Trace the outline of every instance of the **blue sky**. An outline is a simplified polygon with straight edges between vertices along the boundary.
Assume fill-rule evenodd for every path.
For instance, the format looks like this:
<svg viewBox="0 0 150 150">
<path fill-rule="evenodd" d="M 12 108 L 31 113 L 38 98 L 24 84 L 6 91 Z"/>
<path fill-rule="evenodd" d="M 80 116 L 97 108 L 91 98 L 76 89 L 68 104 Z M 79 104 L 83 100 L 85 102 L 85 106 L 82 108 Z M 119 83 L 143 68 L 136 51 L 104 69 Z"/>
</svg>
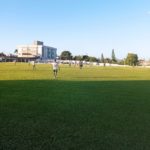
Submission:
<svg viewBox="0 0 150 150">
<path fill-rule="evenodd" d="M 63 50 L 67 50 L 71 51 L 73 55 L 82 55 L 86 54 L 93 56 L 100 57 L 102 52 L 105 57 L 111 57 L 111 52 L 113 48 L 115 51 L 116 57 L 121 58 L 125 58 L 128 52 L 138 53 L 139 58 L 143 58 L 150 59 L 150 0 L 0 0 L 0 51 L 9 52 L 13 52 L 17 45 L 24 44 L 29 44 L 36 40 L 42 40 L 46 45 L 56 47 L 59 55 Z"/>
</svg>

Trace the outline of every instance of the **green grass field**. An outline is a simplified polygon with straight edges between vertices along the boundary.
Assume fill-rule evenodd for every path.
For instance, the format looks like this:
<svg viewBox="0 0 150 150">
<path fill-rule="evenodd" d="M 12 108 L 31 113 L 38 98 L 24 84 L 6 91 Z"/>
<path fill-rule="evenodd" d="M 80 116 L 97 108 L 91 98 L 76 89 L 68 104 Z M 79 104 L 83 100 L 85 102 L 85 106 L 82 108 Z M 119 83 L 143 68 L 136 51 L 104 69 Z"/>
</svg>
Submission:
<svg viewBox="0 0 150 150">
<path fill-rule="evenodd" d="M 142 68 L 136 68 L 129 67 L 125 68 L 109 67 L 84 67 L 81 71 L 78 67 L 61 65 L 58 75 L 56 81 L 53 76 L 52 67 L 48 64 L 38 64 L 35 71 L 32 70 L 32 66 L 24 63 L 17 63 L 16 66 L 12 63 L 0 63 L 0 150 L 149 150 L 150 148 L 150 69 Z"/>
</svg>

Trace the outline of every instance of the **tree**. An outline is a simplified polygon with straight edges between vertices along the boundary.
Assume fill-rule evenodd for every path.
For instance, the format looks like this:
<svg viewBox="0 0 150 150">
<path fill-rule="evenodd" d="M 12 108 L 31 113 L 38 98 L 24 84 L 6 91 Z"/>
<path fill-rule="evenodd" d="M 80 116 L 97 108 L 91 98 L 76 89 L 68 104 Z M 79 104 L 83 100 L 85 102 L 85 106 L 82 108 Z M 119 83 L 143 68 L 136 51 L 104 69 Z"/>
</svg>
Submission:
<svg viewBox="0 0 150 150">
<path fill-rule="evenodd" d="M 0 57 L 6 57 L 6 55 L 2 52 L 0 52 Z"/>
<path fill-rule="evenodd" d="M 100 58 L 101 63 L 104 63 L 104 57 L 102 52 L 101 56 L 101 60 Z"/>
<path fill-rule="evenodd" d="M 2 52 L 0 54 L 0 62 L 1 62 L 6 59 L 6 55 Z"/>
<path fill-rule="evenodd" d="M 111 64 L 112 60 L 109 58 L 105 58 L 105 62 Z"/>
<path fill-rule="evenodd" d="M 82 60 L 82 56 L 78 55 L 79 56 L 74 56 L 73 59 L 76 60 Z"/>
<path fill-rule="evenodd" d="M 103 54 L 103 52 L 101 55 L 100 62 L 103 63 L 103 64 L 105 68 L 105 60 Z"/>
<path fill-rule="evenodd" d="M 116 63 L 117 61 L 115 55 L 114 49 L 112 49 L 112 63 Z"/>
<path fill-rule="evenodd" d="M 92 62 L 97 62 L 97 58 L 95 57 L 89 57 L 89 61 Z"/>
<path fill-rule="evenodd" d="M 68 60 L 72 59 L 72 55 L 70 51 L 63 51 L 60 56 L 61 59 L 64 60 Z"/>
<path fill-rule="evenodd" d="M 129 65 L 133 66 L 137 65 L 138 61 L 138 55 L 133 53 L 128 53 L 126 60 L 126 64 Z"/>
<path fill-rule="evenodd" d="M 88 55 L 83 55 L 83 57 L 82 57 L 84 61 L 89 61 L 89 59 L 90 59 Z"/>
<path fill-rule="evenodd" d="M 15 49 L 14 52 L 16 55 L 18 53 L 18 49 Z"/>
</svg>

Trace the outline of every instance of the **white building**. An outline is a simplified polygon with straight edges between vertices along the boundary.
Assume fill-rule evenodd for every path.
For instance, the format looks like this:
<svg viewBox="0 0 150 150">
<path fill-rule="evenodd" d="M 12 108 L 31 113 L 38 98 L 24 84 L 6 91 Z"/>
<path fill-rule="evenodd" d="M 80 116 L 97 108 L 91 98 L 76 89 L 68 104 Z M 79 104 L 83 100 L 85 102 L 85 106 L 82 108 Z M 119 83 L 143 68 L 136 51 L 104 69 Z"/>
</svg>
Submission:
<svg viewBox="0 0 150 150">
<path fill-rule="evenodd" d="M 35 58 L 40 58 L 42 60 L 55 59 L 57 55 L 57 49 L 49 46 L 45 46 L 43 42 L 39 41 L 34 41 L 34 43 L 30 45 L 19 45 L 17 46 L 18 54 L 18 58 L 24 58 L 28 59 Z"/>
</svg>

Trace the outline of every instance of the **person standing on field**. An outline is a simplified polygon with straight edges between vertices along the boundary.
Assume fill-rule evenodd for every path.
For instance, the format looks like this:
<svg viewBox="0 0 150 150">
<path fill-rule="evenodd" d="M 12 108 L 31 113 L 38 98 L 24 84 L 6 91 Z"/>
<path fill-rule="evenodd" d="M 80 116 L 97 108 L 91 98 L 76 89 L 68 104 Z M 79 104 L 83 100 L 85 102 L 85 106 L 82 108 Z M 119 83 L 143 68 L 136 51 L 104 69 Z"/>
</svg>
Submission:
<svg viewBox="0 0 150 150">
<path fill-rule="evenodd" d="M 80 61 L 79 64 L 80 69 L 82 69 L 83 65 L 83 63 L 84 62 Z"/>
<path fill-rule="evenodd" d="M 56 79 L 58 70 L 59 68 L 58 62 L 56 62 L 56 58 L 52 64 L 54 76 L 55 80 Z"/>
<path fill-rule="evenodd" d="M 32 67 L 34 71 L 36 69 L 35 62 L 36 61 L 32 61 Z"/>
</svg>

